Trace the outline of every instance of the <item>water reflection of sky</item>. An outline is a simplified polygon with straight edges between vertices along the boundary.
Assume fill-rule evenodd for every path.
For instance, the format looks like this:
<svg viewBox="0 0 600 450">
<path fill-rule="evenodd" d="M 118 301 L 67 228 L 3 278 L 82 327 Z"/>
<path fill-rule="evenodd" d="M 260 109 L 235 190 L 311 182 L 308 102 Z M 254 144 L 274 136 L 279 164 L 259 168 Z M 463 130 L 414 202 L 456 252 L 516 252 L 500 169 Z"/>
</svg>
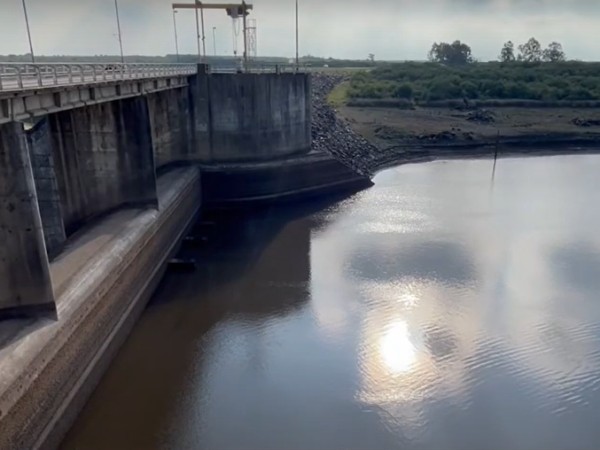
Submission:
<svg viewBox="0 0 600 450">
<path fill-rule="evenodd" d="M 595 231 L 600 224 L 596 175 L 600 168 L 599 157 L 585 156 L 577 158 L 568 157 L 500 160 L 494 184 L 490 185 L 489 161 L 445 162 L 398 168 L 379 175 L 375 188 L 340 206 L 330 227 L 314 236 L 311 249 L 312 305 L 317 320 L 328 337 L 343 340 L 356 333 L 357 367 L 362 379 L 356 400 L 378 408 L 382 420 L 393 431 L 410 440 L 416 448 L 440 445 L 444 448 L 543 448 L 582 448 L 600 440 L 600 435 L 591 424 L 593 415 L 600 412 L 600 306 L 596 300 L 600 275 L 600 237 Z"/>
<path fill-rule="evenodd" d="M 120 443 L 126 448 L 337 449 L 575 450 L 597 448 L 600 436 L 596 421 L 600 413 L 600 250 L 600 191 L 596 190 L 600 156 L 500 159 L 492 186 L 490 161 L 455 161 L 406 166 L 381 173 L 374 187 L 322 211 L 284 216 L 280 209 L 271 209 L 251 220 L 232 220 L 213 249 L 199 255 L 203 268 L 193 274 L 169 275 L 82 414 L 65 448 L 105 449 Z"/>
</svg>

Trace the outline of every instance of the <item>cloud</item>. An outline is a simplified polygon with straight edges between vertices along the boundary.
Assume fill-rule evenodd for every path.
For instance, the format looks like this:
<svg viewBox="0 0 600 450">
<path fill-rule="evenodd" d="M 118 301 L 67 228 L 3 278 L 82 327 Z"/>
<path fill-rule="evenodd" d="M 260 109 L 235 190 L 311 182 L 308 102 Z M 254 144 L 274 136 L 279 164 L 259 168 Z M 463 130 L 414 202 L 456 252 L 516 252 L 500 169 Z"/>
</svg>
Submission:
<svg viewBox="0 0 600 450">
<path fill-rule="evenodd" d="M 483 60 L 495 58 L 503 42 L 509 39 L 519 43 L 534 35 L 544 43 L 554 40 L 562 41 L 569 57 L 593 60 L 596 56 L 593 39 L 597 32 L 596 18 L 600 12 L 600 2 L 583 0 L 434 0 L 419 2 L 412 0 L 300 0 L 300 41 L 302 54 L 354 58 L 366 58 L 367 53 L 375 53 L 378 59 L 424 59 L 433 41 L 460 39 L 470 44 L 476 57 Z M 118 54 L 114 5 L 112 0 L 27 0 L 35 51 L 41 54 Z M 170 0 L 119 0 L 124 48 L 127 54 L 159 54 L 174 53 L 173 17 Z M 294 0 L 254 0 L 255 9 L 251 16 L 258 20 L 258 54 L 288 56 L 294 53 Z M 25 53 L 28 48 L 21 4 L 21 0 L 0 0 L 0 53 Z M 232 54 L 234 45 L 231 20 L 222 12 L 206 12 L 207 49 L 212 50 L 212 27 L 216 27 L 218 53 Z M 180 52 L 196 53 L 194 11 L 187 10 L 177 13 Z"/>
</svg>

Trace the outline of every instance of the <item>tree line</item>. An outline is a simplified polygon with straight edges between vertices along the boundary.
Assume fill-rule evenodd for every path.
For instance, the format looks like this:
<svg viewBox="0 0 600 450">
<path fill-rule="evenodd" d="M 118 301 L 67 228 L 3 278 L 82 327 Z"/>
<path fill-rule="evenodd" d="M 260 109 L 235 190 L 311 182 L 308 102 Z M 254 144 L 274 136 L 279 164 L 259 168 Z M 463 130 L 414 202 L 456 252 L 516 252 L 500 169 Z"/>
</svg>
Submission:
<svg viewBox="0 0 600 450">
<path fill-rule="evenodd" d="M 559 102 L 600 101 L 600 63 L 570 61 L 551 63 L 533 63 L 515 60 L 515 62 L 507 63 L 497 61 L 462 65 L 449 65 L 430 62 L 412 62 L 392 64 L 378 67 L 368 72 L 359 72 L 353 75 L 347 90 L 348 97 L 352 99 L 406 99 L 418 104 L 455 99 L 498 100 L 529 100 L 548 103 Z"/>
<path fill-rule="evenodd" d="M 518 53 L 515 52 L 515 44 L 511 41 L 504 43 L 498 58 L 501 62 L 508 63 L 517 61 L 530 62 L 560 62 L 566 60 L 566 56 L 561 44 L 557 42 L 551 42 L 544 50 L 538 40 L 533 37 L 523 44 L 517 46 Z M 469 64 L 474 61 L 471 48 L 470 46 L 457 40 L 452 43 L 440 42 L 442 43 L 434 43 L 428 54 L 428 58 L 430 61 L 453 66 Z"/>
</svg>

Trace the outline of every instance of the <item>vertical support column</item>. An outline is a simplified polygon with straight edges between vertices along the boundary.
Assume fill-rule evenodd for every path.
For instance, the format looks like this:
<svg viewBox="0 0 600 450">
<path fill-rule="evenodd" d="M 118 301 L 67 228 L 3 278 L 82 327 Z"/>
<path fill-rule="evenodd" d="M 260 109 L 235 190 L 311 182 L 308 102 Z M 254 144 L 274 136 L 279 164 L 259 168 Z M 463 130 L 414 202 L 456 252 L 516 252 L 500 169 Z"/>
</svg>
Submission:
<svg viewBox="0 0 600 450">
<path fill-rule="evenodd" d="M 191 145 L 192 138 L 191 133 L 192 125 L 190 110 L 188 88 L 184 89 L 174 89 L 146 94 L 148 104 L 155 163 L 157 172 L 171 164 L 183 163 L 198 160 L 197 156 Z"/>
<path fill-rule="evenodd" d="M 112 103 L 115 116 L 118 154 L 117 168 L 121 192 L 122 204 L 129 205 L 148 206 L 158 208 L 158 196 L 157 191 L 156 168 L 152 140 L 150 117 L 148 102 L 146 97 L 135 97 Z"/>
<path fill-rule="evenodd" d="M 208 72 L 208 66 L 204 64 L 198 64 L 197 74 L 189 77 L 189 99 L 191 122 L 191 148 L 197 159 L 203 162 L 207 162 L 211 161 L 212 155 L 211 105 L 210 102 L 210 76 Z"/>
<path fill-rule="evenodd" d="M 60 197 L 54 165 L 52 142 L 48 119 L 45 117 L 38 121 L 26 132 L 39 207 L 48 257 L 52 260 L 63 249 L 66 238 L 61 208 Z"/>
<path fill-rule="evenodd" d="M 55 306 L 42 227 L 28 147 L 22 124 L 9 123 L 0 126 L 0 316 L 20 315 L 40 311 L 55 311 Z"/>
</svg>

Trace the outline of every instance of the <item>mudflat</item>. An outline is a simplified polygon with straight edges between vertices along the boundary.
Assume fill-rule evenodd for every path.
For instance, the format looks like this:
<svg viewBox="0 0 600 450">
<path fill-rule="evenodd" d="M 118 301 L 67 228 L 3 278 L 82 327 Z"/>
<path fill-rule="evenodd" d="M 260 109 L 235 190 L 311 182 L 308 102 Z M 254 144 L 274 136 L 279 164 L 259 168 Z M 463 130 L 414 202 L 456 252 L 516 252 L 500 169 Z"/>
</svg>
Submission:
<svg viewBox="0 0 600 450">
<path fill-rule="evenodd" d="M 399 146 L 409 149 L 433 146 L 473 147 L 494 145 L 498 141 L 500 145 L 521 146 L 567 146 L 596 145 L 600 143 L 600 108 L 540 108 L 506 107 L 479 108 L 417 107 L 413 109 L 384 108 L 376 107 L 351 107 L 343 105 L 336 110 L 355 130 L 381 149 Z"/>
</svg>

